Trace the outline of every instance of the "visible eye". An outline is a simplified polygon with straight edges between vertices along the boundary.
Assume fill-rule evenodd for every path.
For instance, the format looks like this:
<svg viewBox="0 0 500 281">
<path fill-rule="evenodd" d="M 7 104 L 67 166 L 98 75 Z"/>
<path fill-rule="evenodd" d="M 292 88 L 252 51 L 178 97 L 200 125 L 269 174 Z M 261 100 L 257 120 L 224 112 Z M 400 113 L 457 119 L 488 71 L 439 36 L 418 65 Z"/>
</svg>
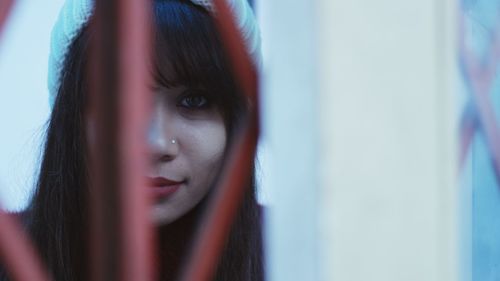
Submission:
<svg viewBox="0 0 500 281">
<path fill-rule="evenodd" d="M 181 98 L 178 104 L 180 106 L 189 109 L 203 109 L 208 107 L 209 103 L 208 98 L 201 94 L 189 94 L 182 97 Z"/>
</svg>

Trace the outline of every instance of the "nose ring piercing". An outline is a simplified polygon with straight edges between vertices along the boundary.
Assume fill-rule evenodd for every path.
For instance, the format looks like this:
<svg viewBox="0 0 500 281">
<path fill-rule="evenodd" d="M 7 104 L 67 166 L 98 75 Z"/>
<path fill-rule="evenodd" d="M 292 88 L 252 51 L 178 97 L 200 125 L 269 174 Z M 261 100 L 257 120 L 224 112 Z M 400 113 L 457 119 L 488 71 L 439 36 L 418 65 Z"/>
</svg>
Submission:
<svg viewBox="0 0 500 281">
<path fill-rule="evenodd" d="M 172 139 L 171 142 L 172 144 L 176 144 L 178 142 L 174 139 Z"/>
</svg>

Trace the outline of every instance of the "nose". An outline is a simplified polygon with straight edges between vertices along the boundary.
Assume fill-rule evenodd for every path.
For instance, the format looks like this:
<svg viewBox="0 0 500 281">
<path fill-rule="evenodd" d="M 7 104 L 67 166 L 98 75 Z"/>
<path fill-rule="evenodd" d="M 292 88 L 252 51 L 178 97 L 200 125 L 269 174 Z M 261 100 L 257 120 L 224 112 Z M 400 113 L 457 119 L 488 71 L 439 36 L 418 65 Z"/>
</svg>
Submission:
<svg viewBox="0 0 500 281">
<path fill-rule="evenodd" d="M 179 145 L 178 141 L 175 137 L 173 125 L 173 121 L 166 112 L 163 112 L 162 108 L 155 107 L 152 113 L 152 118 L 150 122 L 148 133 L 148 144 L 152 162 L 156 164 L 172 161 L 179 154 Z"/>
</svg>

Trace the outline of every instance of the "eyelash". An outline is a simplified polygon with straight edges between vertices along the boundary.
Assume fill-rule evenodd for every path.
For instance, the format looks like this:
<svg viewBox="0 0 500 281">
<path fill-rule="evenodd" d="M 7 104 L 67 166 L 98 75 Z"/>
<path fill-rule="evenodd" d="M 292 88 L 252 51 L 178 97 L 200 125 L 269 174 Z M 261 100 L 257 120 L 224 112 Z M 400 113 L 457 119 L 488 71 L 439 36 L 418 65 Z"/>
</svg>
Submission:
<svg viewBox="0 0 500 281">
<path fill-rule="evenodd" d="M 191 110 L 200 110 L 208 108 L 210 106 L 210 102 L 208 98 L 205 95 L 201 94 L 188 94 L 181 97 L 178 103 L 178 106 L 184 108 Z M 197 102 L 197 103 L 193 105 L 192 102 Z M 201 99 L 201 101 L 197 101 L 196 99 Z"/>
</svg>

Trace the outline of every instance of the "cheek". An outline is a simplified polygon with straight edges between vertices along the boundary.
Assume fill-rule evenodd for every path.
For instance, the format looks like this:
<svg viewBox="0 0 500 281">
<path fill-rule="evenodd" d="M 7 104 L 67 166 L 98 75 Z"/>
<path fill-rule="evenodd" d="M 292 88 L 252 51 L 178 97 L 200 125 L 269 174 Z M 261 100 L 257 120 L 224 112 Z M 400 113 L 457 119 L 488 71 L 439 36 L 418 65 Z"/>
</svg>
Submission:
<svg viewBox="0 0 500 281">
<path fill-rule="evenodd" d="M 193 125 L 183 130 L 185 133 L 183 140 L 182 138 L 184 151 L 192 167 L 197 170 L 201 169 L 206 170 L 213 170 L 213 165 L 218 166 L 220 165 L 224 155 L 227 140 L 225 127 L 222 120 L 211 120 L 203 123 Z"/>
</svg>

